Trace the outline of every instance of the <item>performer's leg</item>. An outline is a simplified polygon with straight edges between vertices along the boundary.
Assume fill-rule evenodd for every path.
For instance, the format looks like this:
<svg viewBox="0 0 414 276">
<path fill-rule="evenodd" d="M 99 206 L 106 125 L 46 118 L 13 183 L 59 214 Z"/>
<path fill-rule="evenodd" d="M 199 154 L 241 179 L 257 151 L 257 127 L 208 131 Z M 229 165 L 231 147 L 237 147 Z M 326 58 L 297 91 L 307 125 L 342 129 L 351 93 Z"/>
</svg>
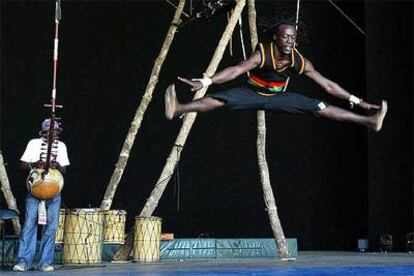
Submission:
<svg viewBox="0 0 414 276">
<path fill-rule="evenodd" d="M 42 238 L 41 240 L 39 254 L 40 258 L 39 263 L 39 267 L 41 270 L 47 265 L 51 265 L 53 261 L 55 241 L 55 237 L 58 226 L 60 209 L 61 195 L 60 193 L 54 197 L 46 201 L 47 209 L 47 224 L 43 229 Z"/>
<path fill-rule="evenodd" d="M 175 89 L 175 85 L 170 85 L 167 89 L 165 95 L 165 114 L 167 118 L 171 120 L 175 117 L 179 116 L 184 113 L 189 112 L 205 112 L 213 110 L 222 107 L 226 105 L 226 103 L 208 96 L 202 98 L 191 102 L 186 104 L 181 104 L 177 101 Z"/>
<path fill-rule="evenodd" d="M 316 112 L 315 115 L 321 117 L 330 119 L 338 121 L 350 122 L 359 124 L 367 127 L 377 132 L 381 130 L 383 121 L 387 111 L 387 102 L 383 101 L 380 110 L 372 116 L 365 116 L 357 114 L 335 106 L 329 106 L 322 110 Z"/>
<path fill-rule="evenodd" d="M 37 233 L 37 221 L 39 200 L 35 198 L 28 194 L 25 201 L 26 206 L 25 211 L 25 220 L 22 232 L 21 233 L 19 241 L 19 246 L 16 261 L 17 264 L 24 264 L 26 270 L 29 270 L 32 264 L 33 258 L 35 254 L 36 249 Z"/>
</svg>

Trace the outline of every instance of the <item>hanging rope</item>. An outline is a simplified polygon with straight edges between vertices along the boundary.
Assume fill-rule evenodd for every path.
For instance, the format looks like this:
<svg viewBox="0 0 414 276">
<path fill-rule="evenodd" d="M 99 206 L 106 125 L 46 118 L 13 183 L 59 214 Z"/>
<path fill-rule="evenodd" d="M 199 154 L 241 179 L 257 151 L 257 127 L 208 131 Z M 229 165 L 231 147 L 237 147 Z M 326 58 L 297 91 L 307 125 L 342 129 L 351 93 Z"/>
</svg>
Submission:
<svg viewBox="0 0 414 276">
<path fill-rule="evenodd" d="M 231 36 L 229 43 L 229 52 L 230 56 L 233 56 L 233 39 Z M 227 23 L 225 24 L 228 24 L 231 14 L 231 11 L 228 11 L 227 14 Z"/>
<path fill-rule="evenodd" d="M 182 145 L 177 144 L 175 145 L 177 152 L 177 161 L 175 169 L 176 174 L 174 190 L 174 194 L 177 200 L 177 207 L 176 209 L 177 213 L 179 212 L 180 208 L 180 194 L 181 190 L 180 183 L 180 152 L 182 151 L 183 147 Z"/>
<path fill-rule="evenodd" d="M 333 6 L 352 24 L 365 36 L 365 32 L 348 16 L 347 16 L 345 12 L 340 9 L 332 0 L 328 0 L 329 3 Z"/>
<path fill-rule="evenodd" d="M 296 31 L 298 30 L 299 18 L 300 4 L 300 0 L 297 0 L 296 10 L 296 14 L 295 27 Z M 283 91 L 286 91 L 287 88 L 290 80 L 290 77 L 288 77 L 286 81 L 285 85 L 283 89 Z M 295 48 L 296 44 L 296 42 L 294 46 Z"/>
<path fill-rule="evenodd" d="M 169 0 L 164 0 L 176 9 L 179 7 L 173 3 Z M 182 14 L 186 16 L 188 18 L 191 16 L 189 15 L 183 11 L 182 10 Z M 192 12 L 192 2 L 190 2 L 190 15 Z"/>
<path fill-rule="evenodd" d="M 298 28 L 299 18 L 300 4 L 300 0 L 297 0 L 297 5 L 296 10 L 297 8 L 296 13 L 296 32 Z"/>
<path fill-rule="evenodd" d="M 243 56 L 244 60 L 248 59 L 247 58 L 245 46 L 244 42 L 243 31 L 242 22 L 242 18 L 240 17 L 238 22 L 239 24 L 239 30 L 241 43 Z"/>
</svg>

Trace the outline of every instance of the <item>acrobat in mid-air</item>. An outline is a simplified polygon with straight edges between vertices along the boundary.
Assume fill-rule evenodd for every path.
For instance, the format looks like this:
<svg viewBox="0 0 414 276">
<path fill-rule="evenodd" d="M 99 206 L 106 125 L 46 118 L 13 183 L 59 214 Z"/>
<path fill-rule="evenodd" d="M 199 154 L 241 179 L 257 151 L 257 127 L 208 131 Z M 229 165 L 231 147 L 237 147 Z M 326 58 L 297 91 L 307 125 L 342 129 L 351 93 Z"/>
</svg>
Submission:
<svg viewBox="0 0 414 276">
<path fill-rule="evenodd" d="M 317 71 L 309 60 L 303 57 L 295 47 L 297 35 L 295 23 L 286 21 L 278 24 L 274 27 L 273 41 L 269 43 L 259 43 L 258 48 L 248 59 L 214 74 L 211 78 L 206 77 L 199 79 L 188 79 L 180 77 L 177 79 L 191 86 L 191 90 L 195 91 L 212 84 L 221 84 L 234 79 L 248 72 L 247 84 L 243 87 L 238 87 L 225 91 L 212 94 L 185 104 L 177 102 L 175 87 L 172 83 L 165 92 L 165 115 L 170 120 L 188 112 L 205 112 L 224 107 L 233 110 L 251 109 L 256 110 L 268 110 L 276 112 L 295 114 L 312 114 L 317 117 L 346 122 L 357 123 L 377 132 L 381 130 L 384 118 L 387 111 L 387 102 L 383 100 L 381 105 L 371 104 L 349 93 L 335 82 L 330 80 Z M 378 111 L 372 116 L 365 116 L 331 105 L 324 101 L 287 91 L 283 89 L 288 78 L 295 74 L 300 75 L 304 74 L 318 84 L 328 93 L 338 98 L 349 101 L 352 106 L 358 106 L 365 110 L 374 109 Z"/>
</svg>

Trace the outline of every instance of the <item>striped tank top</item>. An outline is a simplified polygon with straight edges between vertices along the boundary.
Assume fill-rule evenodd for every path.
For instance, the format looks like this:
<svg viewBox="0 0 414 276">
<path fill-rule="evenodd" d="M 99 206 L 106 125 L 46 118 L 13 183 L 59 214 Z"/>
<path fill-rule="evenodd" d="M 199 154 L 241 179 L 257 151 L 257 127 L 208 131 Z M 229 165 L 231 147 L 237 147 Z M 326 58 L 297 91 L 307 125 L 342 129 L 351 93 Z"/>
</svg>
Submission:
<svg viewBox="0 0 414 276">
<path fill-rule="evenodd" d="M 282 92 L 288 78 L 289 77 L 294 74 L 299 75 L 303 73 L 306 65 L 306 59 L 300 54 L 296 48 L 293 49 L 291 54 L 290 61 L 287 65 L 281 68 L 277 68 L 276 63 L 276 51 L 278 51 L 273 42 L 265 44 L 259 43 L 258 47 L 261 57 L 261 64 L 249 73 L 247 81 L 247 86 L 261 95 L 272 96 Z"/>
</svg>

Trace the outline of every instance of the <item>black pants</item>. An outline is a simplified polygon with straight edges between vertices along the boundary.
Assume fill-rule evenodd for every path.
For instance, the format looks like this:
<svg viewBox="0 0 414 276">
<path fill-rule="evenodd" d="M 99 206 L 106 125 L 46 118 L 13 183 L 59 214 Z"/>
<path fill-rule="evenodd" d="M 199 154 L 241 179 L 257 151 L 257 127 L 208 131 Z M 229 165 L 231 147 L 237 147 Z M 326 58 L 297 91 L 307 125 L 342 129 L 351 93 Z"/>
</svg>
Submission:
<svg viewBox="0 0 414 276">
<path fill-rule="evenodd" d="M 247 109 L 262 110 L 268 110 L 281 113 L 302 114 L 311 114 L 324 109 L 329 105 L 321 100 L 314 99 L 298 94 L 291 92 L 280 92 L 273 95 L 261 95 L 250 89 L 240 87 L 220 92 L 211 94 L 208 96 L 226 102 L 226 107 L 231 110 L 243 110 Z"/>
</svg>

